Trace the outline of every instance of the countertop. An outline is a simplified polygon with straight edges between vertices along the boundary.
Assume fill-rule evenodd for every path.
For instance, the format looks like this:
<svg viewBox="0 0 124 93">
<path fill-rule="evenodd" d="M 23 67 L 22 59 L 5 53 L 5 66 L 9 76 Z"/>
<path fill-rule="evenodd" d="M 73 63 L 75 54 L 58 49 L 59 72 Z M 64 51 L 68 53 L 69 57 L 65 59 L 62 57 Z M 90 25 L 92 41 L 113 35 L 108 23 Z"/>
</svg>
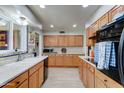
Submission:
<svg viewBox="0 0 124 93">
<path fill-rule="evenodd" d="M 84 61 L 90 64 L 96 68 L 96 66 L 93 61 L 93 59 L 92 61 L 93 57 L 86 56 L 88 57 L 83 56 L 79 56 L 79 58 L 84 59 L 82 60 L 86 60 Z"/>
<path fill-rule="evenodd" d="M 0 87 L 1 87 L 9 82 L 24 72 L 27 71 L 27 70 L 35 65 L 40 62 L 47 58 L 49 56 L 38 56 L 40 57 L 27 58 L 22 61 L 20 61 L 8 64 L 1 66 L 0 67 Z"/>
</svg>

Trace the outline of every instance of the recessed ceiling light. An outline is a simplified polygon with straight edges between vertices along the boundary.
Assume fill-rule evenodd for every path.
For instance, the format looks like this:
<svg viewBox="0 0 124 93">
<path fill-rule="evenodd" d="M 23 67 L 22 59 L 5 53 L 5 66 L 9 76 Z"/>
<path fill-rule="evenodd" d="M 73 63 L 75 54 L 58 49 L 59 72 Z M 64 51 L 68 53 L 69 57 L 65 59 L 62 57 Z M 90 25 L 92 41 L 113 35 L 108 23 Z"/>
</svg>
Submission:
<svg viewBox="0 0 124 93">
<path fill-rule="evenodd" d="M 41 8 L 45 8 L 45 5 L 40 5 Z"/>
<path fill-rule="evenodd" d="M 51 28 L 54 28 L 54 25 L 50 25 Z"/>
<path fill-rule="evenodd" d="M 76 25 L 75 23 L 73 26 L 74 28 L 78 26 Z"/>
<path fill-rule="evenodd" d="M 82 5 L 82 7 L 86 8 L 87 7 L 89 6 L 87 5 Z"/>
</svg>

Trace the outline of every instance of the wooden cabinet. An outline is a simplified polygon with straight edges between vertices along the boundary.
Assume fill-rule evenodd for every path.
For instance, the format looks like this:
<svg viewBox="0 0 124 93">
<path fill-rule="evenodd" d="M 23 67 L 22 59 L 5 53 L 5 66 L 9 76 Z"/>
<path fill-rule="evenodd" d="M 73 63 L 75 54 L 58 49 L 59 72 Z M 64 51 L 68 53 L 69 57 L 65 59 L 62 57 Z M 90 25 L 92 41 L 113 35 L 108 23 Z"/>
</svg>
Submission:
<svg viewBox="0 0 124 93">
<path fill-rule="evenodd" d="M 71 66 L 69 67 L 73 66 L 73 59 L 72 61 L 73 56 L 71 55 L 64 55 L 64 61 L 63 59 L 64 65 L 65 66 Z"/>
<path fill-rule="evenodd" d="M 95 86 L 95 69 L 92 65 L 88 64 L 87 65 L 87 87 L 90 88 L 94 88 Z"/>
<path fill-rule="evenodd" d="M 84 60 L 83 63 L 83 73 L 82 74 L 83 78 L 82 76 L 83 82 L 83 83 L 86 87 L 87 85 L 87 64 Z"/>
<path fill-rule="evenodd" d="M 48 60 L 48 66 L 55 66 L 56 64 L 56 55 L 49 55 Z"/>
<path fill-rule="evenodd" d="M 79 72 L 80 78 L 83 84 L 83 62 L 82 60 L 79 64 Z"/>
<path fill-rule="evenodd" d="M 38 75 L 39 74 L 38 78 L 39 82 L 37 83 L 39 83 L 38 87 L 42 87 L 41 86 L 44 81 L 44 63 L 42 63 L 42 64 L 38 71 L 39 71 Z"/>
<path fill-rule="evenodd" d="M 74 66 L 78 67 L 81 61 L 82 61 L 78 56 L 80 55 L 73 55 L 72 62 L 73 62 L 73 66 Z"/>
<path fill-rule="evenodd" d="M 122 88 L 122 86 L 115 81 L 110 78 L 101 72 L 97 70 L 95 72 L 95 87 L 97 88 L 101 87 L 114 88 Z"/>
<path fill-rule="evenodd" d="M 29 70 L 29 88 L 37 88 L 41 86 L 44 80 L 43 76 L 44 78 L 44 73 L 43 75 L 44 71 L 44 62 L 40 62 L 40 63 L 36 65 Z"/>
<path fill-rule="evenodd" d="M 47 46 L 57 46 L 58 44 L 57 36 L 55 35 L 46 35 L 48 36 L 44 36 L 44 45 Z"/>
<path fill-rule="evenodd" d="M 64 66 L 64 56 L 62 55 L 56 55 L 56 66 Z"/>
<path fill-rule="evenodd" d="M 95 88 L 107 88 L 106 84 L 100 79 L 97 77 L 95 77 Z"/>
<path fill-rule="evenodd" d="M 77 35 L 79 36 L 75 36 L 75 45 L 81 47 L 79 46 L 83 46 L 83 36 L 81 35 Z"/>
<path fill-rule="evenodd" d="M 90 34 L 90 28 L 87 28 L 86 31 L 86 45 L 89 46 L 90 46 L 89 36 Z"/>
<path fill-rule="evenodd" d="M 17 88 L 28 88 L 28 80 L 26 80 Z"/>
<path fill-rule="evenodd" d="M 72 47 L 75 46 L 75 36 L 74 35 L 70 35 L 68 39 L 68 46 Z"/>
<path fill-rule="evenodd" d="M 83 43 L 83 36 L 81 35 L 45 35 L 44 38 L 44 45 L 45 47 L 56 46 L 61 46 L 74 47 L 74 46 L 77 47 L 82 47 Z"/>
<path fill-rule="evenodd" d="M 109 11 L 109 22 L 111 22 L 113 18 L 117 13 L 124 12 L 124 5 L 119 5 L 121 6 L 116 6 L 112 9 Z"/>
<path fill-rule="evenodd" d="M 95 33 L 99 28 L 99 21 L 97 21 L 91 25 L 90 30 L 91 31 L 93 32 L 91 33 Z"/>
<path fill-rule="evenodd" d="M 29 88 L 37 88 L 39 86 L 38 83 L 38 73 L 39 75 L 38 71 L 34 72 L 29 78 Z"/>
<path fill-rule="evenodd" d="M 18 88 L 20 86 L 24 86 L 25 85 L 27 87 L 29 86 L 25 84 L 25 81 L 28 80 L 28 72 L 29 71 L 25 72 L 10 82 L 4 86 L 2 87 L 5 88 Z M 24 85 L 23 84 L 24 82 Z"/>
<path fill-rule="evenodd" d="M 107 12 L 106 14 L 102 16 L 99 20 L 99 28 L 101 28 L 101 27 L 109 22 L 109 14 Z"/>
</svg>

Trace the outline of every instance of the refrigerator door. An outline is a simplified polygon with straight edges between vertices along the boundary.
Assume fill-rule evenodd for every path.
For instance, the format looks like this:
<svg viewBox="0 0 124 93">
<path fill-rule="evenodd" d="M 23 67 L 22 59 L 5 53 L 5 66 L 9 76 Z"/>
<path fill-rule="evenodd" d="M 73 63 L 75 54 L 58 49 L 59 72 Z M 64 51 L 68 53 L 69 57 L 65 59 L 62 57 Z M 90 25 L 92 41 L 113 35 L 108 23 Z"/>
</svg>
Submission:
<svg viewBox="0 0 124 93">
<path fill-rule="evenodd" d="M 124 29 L 123 29 L 120 40 L 118 52 L 118 68 L 121 81 L 121 82 L 124 88 Z"/>
</svg>

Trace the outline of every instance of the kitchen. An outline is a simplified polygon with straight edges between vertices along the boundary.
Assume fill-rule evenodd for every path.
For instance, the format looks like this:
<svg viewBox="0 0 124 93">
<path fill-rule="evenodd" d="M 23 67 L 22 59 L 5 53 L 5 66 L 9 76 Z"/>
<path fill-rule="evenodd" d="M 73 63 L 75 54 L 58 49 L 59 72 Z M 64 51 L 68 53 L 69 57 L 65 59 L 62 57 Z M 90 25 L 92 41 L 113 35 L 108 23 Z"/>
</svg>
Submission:
<svg viewBox="0 0 124 93">
<path fill-rule="evenodd" d="M 124 86 L 124 74 L 123 76 L 124 70 L 123 60 L 124 56 L 123 54 L 124 52 L 124 28 L 124 5 L 91 5 L 87 6 L 79 5 L 0 5 L 0 67 L 0 73 L 2 73 L 0 76 L 0 87 L 3 88 L 123 88 Z M 63 13 L 66 16 L 62 16 Z"/>
</svg>

